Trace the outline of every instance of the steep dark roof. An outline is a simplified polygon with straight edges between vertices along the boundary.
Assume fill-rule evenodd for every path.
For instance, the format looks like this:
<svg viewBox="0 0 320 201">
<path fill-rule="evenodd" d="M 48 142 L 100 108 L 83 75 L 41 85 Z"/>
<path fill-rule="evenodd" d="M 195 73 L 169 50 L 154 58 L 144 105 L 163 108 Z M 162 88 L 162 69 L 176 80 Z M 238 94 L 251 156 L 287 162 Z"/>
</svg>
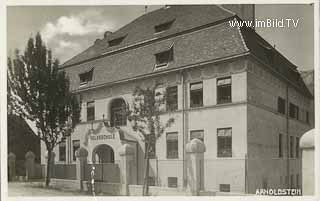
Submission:
<svg viewBox="0 0 320 201">
<path fill-rule="evenodd" d="M 170 6 L 170 8 L 162 8 L 146 14 L 139 17 L 130 23 L 126 25 L 90 47 L 88 49 L 64 63 L 63 66 L 67 66 L 95 57 L 99 56 L 104 53 L 107 52 L 151 39 L 164 37 L 172 34 L 177 33 L 197 27 L 222 20 L 226 18 L 234 16 L 234 14 L 218 6 L 214 6 L 192 5 L 186 6 L 180 5 L 182 6 Z M 175 20 L 169 30 L 161 33 L 155 34 L 154 27 L 173 20 Z M 108 41 L 125 36 L 126 36 L 123 40 L 120 45 L 109 47 Z"/>
<path fill-rule="evenodd" d="M 165 70 L 183 67 L 187 65 L 210 61 L 242 54 L 249 51 L 266 64 L 270 66 L 277 72 L 281 74 L 300 90 L 307 95 L 311 95 L 307 89 L 296 67 L 276 50 L 253 30 L 249 28 L 244 28 L 230 27 L 228 20 L 233 19 L 242 20 L 233 13 L 219 6 L 214 5 L 196 6 L 172 6 L 169 8 L 163 8 L 146 14 L 136 19 L 105 38 L 97 42 L 86 50 L 65 63 L 62 67 L 68 73 L 71 83 L 71 90 L 79 90 L 79 74 L 87 71 L 94 67 L 93 77 L 93 81 L 88 83 L 83 89 L 95 86 L 100 86 L 105 84 L 146 75 L 154 72 L 155 62 L 154 54 L 167 50 L 174 44 L 174 59 Z M 169 30 L 155 34 L 154 26 L 173 21 Z M 109 46 L 107 42 L 121 37 L 124 37 L 120 44 L 115 46 Z"/>
</svg>

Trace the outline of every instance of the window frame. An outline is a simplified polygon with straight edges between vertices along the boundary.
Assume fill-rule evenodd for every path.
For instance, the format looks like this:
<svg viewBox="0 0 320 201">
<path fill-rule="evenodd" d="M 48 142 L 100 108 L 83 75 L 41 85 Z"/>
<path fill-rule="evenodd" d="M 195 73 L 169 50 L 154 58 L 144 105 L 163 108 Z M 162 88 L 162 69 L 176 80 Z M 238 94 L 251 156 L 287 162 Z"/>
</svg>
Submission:
<svg viewBox="0 0 320 201">
<path fill-rule="evenodd" d="M 231 192 L 231 185 L 229 184 L 219 184 L 219 192 Z M 223 190 L 226 189 L 228 190 Z"/>
<path fill-rule="evenodd" d="M 170 29 L 172 25 L 175 20 L 176 19 L 169 21 L 168 21 L 154 26 L 154 34 L 158 34 L 166 31 Z"/>
<path fill-rule="evenodd" d="M 278 113 L 285 115 L 286 113 L 286 100 L 283 98 L 279 96 L 278 99 Z M 282 105 L 283 107 L 284 108 L 281 107 Z"/>
<path fill-rule="evenodd" d="M 294 136 L 290 136 L 289 139 L 289 154 L 290 158 L 294 158 L 294 153 L 295 155 L 294 148 L 295 145 L 294 140 Z"/>
<path fill-rule="evenodd" d="M 232 131 L 232 127 L 226 127 L 224 128 L 217 128 L 217 157 L 220 158 L 232 158 Z M 230 144 L 231 146 L 229 151 L 231 152 L 223 154 L 220 152 L 222 152 L 221 150 L 219 151 L 220 146 L 219 145 L 219 137 L 223 137 L 226 138 L 230 136 L 219 136 L 218 133 L 219 135 L 219 130 L 229 130 L 229 129 L 231 130 L 231 134 L 230 139 L 231 137 L 230 141 L 231 140 Z M 224 142 L 224 146 L 226 146 L 226 144 L 228 143 Z M 224 147 L 224 150 L 228 149 Z"/>
<path fill-rule="evenodd" d="M 92 82 L 93 76 L 93 72 L 94 68 L 90 69 L 90 70 L 79 74 L 78 77 L 79 75 L 79 81 L 80 79 L 79 83 L 80 87 L 84 86 L 90 82 L 91 80 Z"/>
<path fill-rule="evenodd" d="M 163 67 L 167 67 L 168 66 L 170 62 L 174 61 L 174 46 L 171 46 L 169 49 L 161 52 L 159 52 L 155 54 L 154 53 L 155 59 L 155 69 L 159 69 Z M 164 61 L 161 61 L 162 60 Z"/>
<path fill-rule="evenodd" d="M 118 98 L 111 101 L 110 110 L 110 123 L 112 127 L 116 127 L 125 126 L 127 125 L 128 116 L 127 115 L 127 104 L 122 98 Z M 118 100 L 118 103 L 119 105 L 114 106 Z M 120 117 L 119 119 L 117 118 Z"/>
<path fill-rule="evenodd" d="M 281 133 L 279 133 L 278 136 L 278 156 L 279 158 L 283 158 L 284 157 L 283 142 L 284 137 L 282 136 L 285 136 Z"/>
<path fill-rule="evenodd" d="M 80 140 L 72 140 L 72 145 L 73 157 L 73 161 L 76 161 L 76 156 L 75 155 L 76 151 L 80 148 Z M 79 146 L 76 150 L 75 148 L 75 142 L 79 142 Z"/>
<path fill-rule="evenodd" d="M 228 76 L 224 77 L 218 78 L 216 80 L 216 95 L 217 101 L 216 99 L 217 104 L 221 104 L 232 103 L 232 76 Z M 228 99 L 221 99 L 221 93 L 219 89 L 223 88 L 227 88 L 225 87 L 230 87 L 230 98 Z M 224 84 L 218 85 L 218 82 L 222 80 L 227 80 L 225 79 L 230 79 L 230 83 L 226 84 Z"/>
<path fill-rule="evenodd" d="M 62 162 L 66 162 L 66 140 L 64 140 L 60 142 L 59 145 L 59 161 Z M 61 151 L 62 149 L 63 148 L 64 155 L 60 154 L 63 152 Z"/>
<path fill-rule="evenodd" d="M 296 140 L 295 147 L 295 157 L 298 158 L 300 157 L 300 149 L 299 142 L 300 138 L 299 137 L 295 137 L 297 138 L 294 140 Z"/>
<path fill-rule="evenodd" d="M 170 132 L 166 133 L 166 155 L 167 159 L 178 159 L 179 157 L 179 141 L 178 132 Z M 170 152 L 168 148 L 169 148 L 168 143 L 170 141 L 171 141 L 171 144 L 174 141 L 175 144 L 176 142 L 176 150 L 172 150 L 177 152 L 175 153 L 177 154 L 169 154 Z M 176 140 L 169 140 L 168 139 L 168 135 L 172 135 L 175 134 L 176 136 Z"/>
<path fill-rule="evenodd" d="M 86 107 L 87 115 L 87 122 L 92 121 L 96 120 L 95 119 L 95 101 L 88 101 L 87 104 L 87 109 Z M 89 115 L 89 109 L 91 109 L 93 114 L 89 116 L 88 113 Z M 89 104 L 91 104 L 93 105 L 89 107 Z"/>
<path fill-rule="evenodd" d="M 174 86 L 170 86 L 166 88 L 166 110 L 169 111 L 174 111 L 178 110 L 178 86 L 176 85 Z M 173 94 L 173 95 L 171 94 L 172 92 Z"/>
<path fill-rule="evenodd" d="M 168 188 L 178 188 L 178 178 L 176 177 L 167 177 L 167 181 L 168 183 L 167 182 L 168 186 L 167 184 Z M 170 185 L 170 183 L 173 184 L 169 181 L 172 180 L 174 180 L 175 185 Z"/>
<path fill-rule="evenodd" d="M 196 138 L 202 141 L 203 143 L 205 139 L 204 138 L 204 130 L 203 129 L 199 129 L 197 130 L 190 130 L 190 136 L 189 137 L 190 141 L 195 138 L 192 138 L 192 133 L 198 132 L 202 132 L 202 139 Z"/>
<path fill-rule="evenodd" d="M 194 82 L 189 84 L 189 96 L 190 108 L 195 108 L 202 107 L 204 106 L 203 101 L 204 98 L 203 97 L 204 93 L 203 95 L 203 81 L 197 81 L 199 82 Z M 195 98 L 191 98 L 196 95 L 191 96 L 193 95 L 191 94 L 199 93 L 201 92 L 201 99 L 199 104 L 194 104 L 193 102 L 195 101 L 191 101 Z M 191 87 L 194 85 L 199 84 L 201 83 L 202 86 L 201 89 L 193 89 L 192 91 Z"/>
</svg>

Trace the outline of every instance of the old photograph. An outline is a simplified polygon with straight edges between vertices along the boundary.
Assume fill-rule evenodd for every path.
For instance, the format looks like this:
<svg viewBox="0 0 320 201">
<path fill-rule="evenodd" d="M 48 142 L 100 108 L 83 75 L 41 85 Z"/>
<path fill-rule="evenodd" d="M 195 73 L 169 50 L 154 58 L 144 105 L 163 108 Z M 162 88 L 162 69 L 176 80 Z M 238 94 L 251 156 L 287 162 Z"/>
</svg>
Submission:
<svg viewBox="0 0 320 201">
<path fill-rule="evenodd" d="M 90 196 L 315 196 L 315 98 L 314 28 L 315 3 L 302 4 L 212 4 L 190 5 L 186 4 L 150 5 L 7 5 L 7 94 L 7 151 L 7 167 L 7 191 L 5 196 L 11 197 L 22 196 Z"/>
</svg>

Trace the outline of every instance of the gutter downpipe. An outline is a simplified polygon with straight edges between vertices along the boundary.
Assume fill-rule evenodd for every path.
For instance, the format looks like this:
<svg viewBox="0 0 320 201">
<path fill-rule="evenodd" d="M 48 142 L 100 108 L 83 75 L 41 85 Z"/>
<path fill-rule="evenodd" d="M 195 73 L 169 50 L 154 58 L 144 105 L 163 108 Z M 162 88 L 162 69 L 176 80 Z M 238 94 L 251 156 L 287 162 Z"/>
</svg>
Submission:
<svg viewBox="0 0 320 201">
<path fill-rule="evenodd" d="M 286 141 L 287 155 L 286 166 L 287 178 L 286 182 L 287 186 L 285 187 L 290 188 L 289 180 L 290 180 L 290 162 L 289 160 L 290 154 L 289 139 L 290 141 L 289 132 L 289 95 L 288 82 L 286 85 L 286 100 L 287 104 L 286 119 Z"/>
<path fill-rule="evenodd" d="M 184 73 L 182 69 L 180 72 L 181 77 L 182 91 L 182 143 L 182 150 L 183 174 L 183 188 L 185 189 L 187 185 L 186 178 L 186 173 L 185 166 L 186 168 L 185 159 L 185 84 Z"/>
</svg>

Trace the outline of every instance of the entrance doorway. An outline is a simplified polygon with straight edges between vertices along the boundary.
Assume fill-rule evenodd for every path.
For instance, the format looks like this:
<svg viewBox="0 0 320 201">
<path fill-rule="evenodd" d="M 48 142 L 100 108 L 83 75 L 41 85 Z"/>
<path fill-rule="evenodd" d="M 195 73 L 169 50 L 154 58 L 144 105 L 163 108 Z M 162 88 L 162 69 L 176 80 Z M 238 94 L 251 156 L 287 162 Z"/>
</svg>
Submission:
<svg viewBox="0 0 320 201">
<path fill-rule="evenodd" d="M 113 149 L 109 145 L 103 144 L 101 144 L 94 148 L 93 152 L 92 153 L 92 162 L 95 163 L 114 163 L 114 153 Z"/>
</svg>

